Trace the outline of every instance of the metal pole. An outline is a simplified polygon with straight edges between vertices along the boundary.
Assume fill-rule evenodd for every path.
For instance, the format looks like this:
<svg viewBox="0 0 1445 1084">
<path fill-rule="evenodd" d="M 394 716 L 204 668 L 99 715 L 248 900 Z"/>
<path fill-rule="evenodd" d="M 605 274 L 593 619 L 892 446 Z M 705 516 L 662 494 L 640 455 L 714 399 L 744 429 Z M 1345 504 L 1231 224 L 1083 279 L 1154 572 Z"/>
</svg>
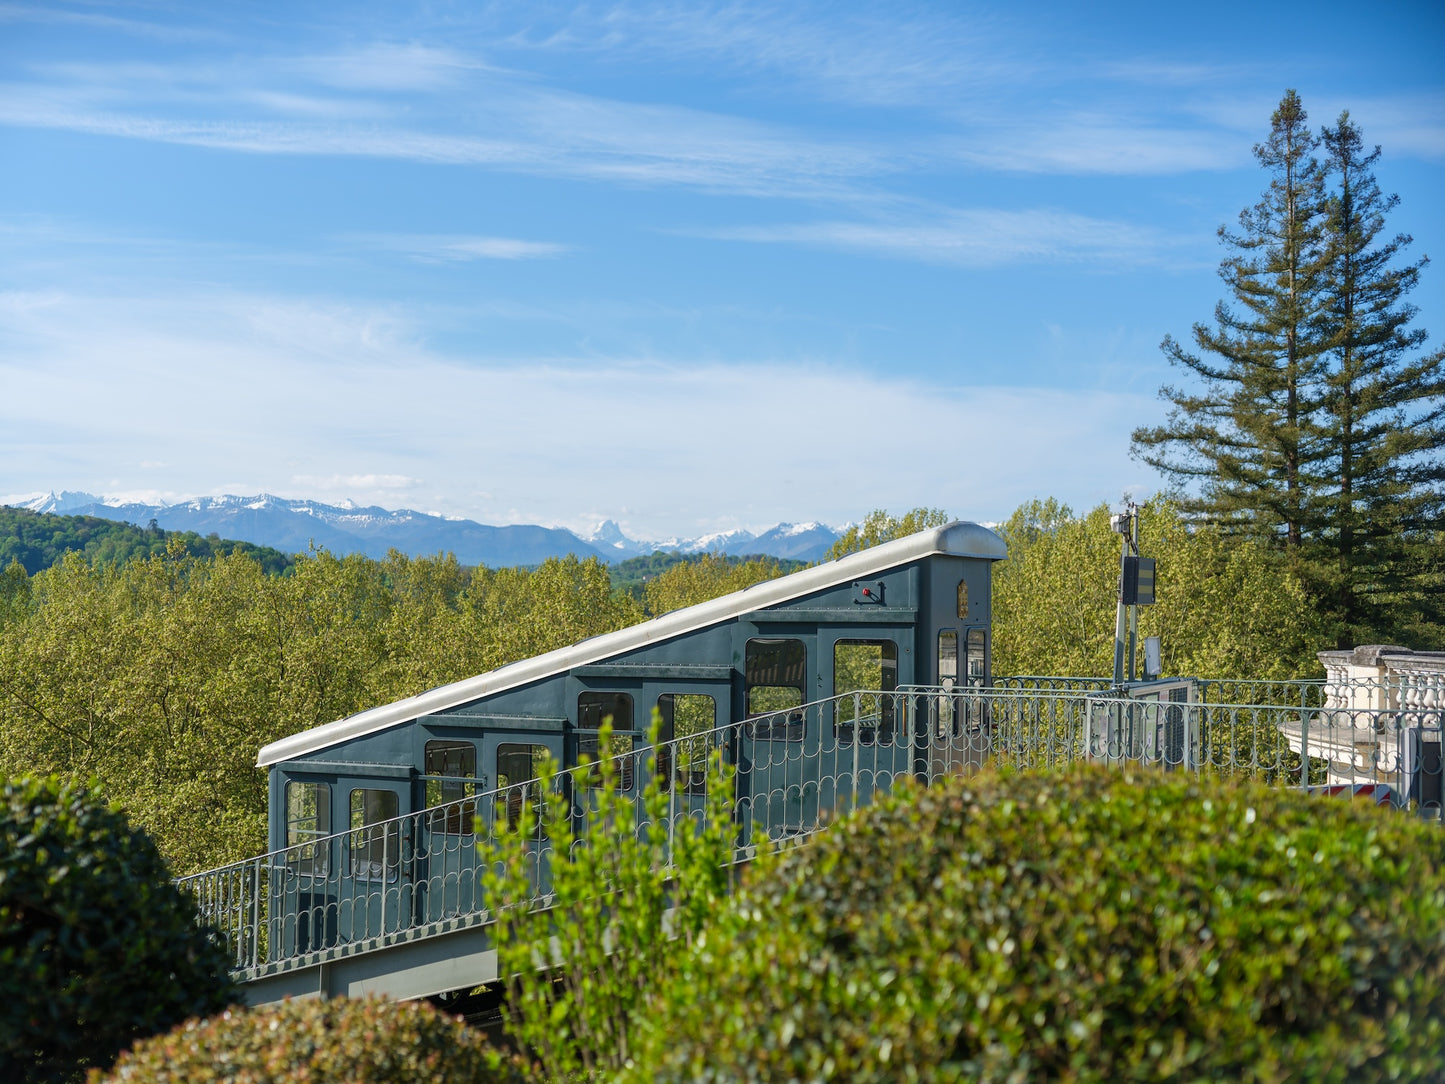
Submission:
<svg viewBox="0 0 1445 1084">
<path fill-rule="evenodd" d="M 386 931 L 387 909 L 387 873 L 389 865 L 389 842 L 390 832 L 389 828 L 384 826 L 382 830 L 383 838 L 383 850 L 380 877 L 381 910 L 380 919 L 380 934 L 384 935 Z"/>
<path fill-rule="evenodd" d="M 1127 670 L 1128 680 L 1132 682 L 1135 678 L 1135 673 L 1138 620 L 1138 607 L 1137 600 L 1128 606 L 1128 663 Z M 1131 506 L 1131 556 L 1138 558 L 1140 554 L 1138 531 L 1139 521 L 1137 513 Z"/>
</svg>

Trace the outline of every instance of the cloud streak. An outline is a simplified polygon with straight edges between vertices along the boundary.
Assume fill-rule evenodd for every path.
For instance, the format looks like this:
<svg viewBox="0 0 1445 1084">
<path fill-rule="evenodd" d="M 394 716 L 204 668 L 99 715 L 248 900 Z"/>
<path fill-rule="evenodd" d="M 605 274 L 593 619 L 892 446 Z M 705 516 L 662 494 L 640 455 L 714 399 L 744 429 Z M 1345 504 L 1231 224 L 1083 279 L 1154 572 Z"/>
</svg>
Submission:
<svg viewBox="0 0 1445 1084">
<path fill-rule="evenodd" d="M 470 262 L 476 260 L 519 260 L 555 257 L 571 251 L 572 247 L 564 244 L 502 237 L 447 235 L 357 234 L 340 239 L 384 250 L 399 252 L 421 262 L 434 263 Z"/>
<path fill-rule="evenodd" d="M 1028 262 L 1085 262 L 1105 264 L 1157 264 L 1176 260 L 1182 244 L 1155 231 L 1121 222 L 1093 218 L 1054 209 L 1009 210 L 981 209 L 943 212 L 931 221 L 906 223 L 833 221 L 696 230 L 692 235 L 716 239 L 769 244 L 799 244 L 888 257 L 980 268 Z"/>
<path fill-rule="evenodd" d="M 1052 493 L 1084 505 L 1120 491 L 1137 473 L 1127 461 L 1124 419 L 1137 416 L 1141 397 L 1118 393 L 936 384 L 890 379 L 835 367 L 755 362 L 726 366 L 693 361 L 558 360 L 496 368 L 423 351 L 385 314 L 345 313 L 232 295 L 155 308 L 69 296 L 40 305 L 0 296 L 0 330 L 10 344 L 0 368 L 8 394 L 0 409 L 0 493 L 52 487 L 109 491 L 145 460 L 150 487 L 172 494 L 205 494 L 226 487 L 275 491 L 288 478 L 299 496 L 386 502 L 404 491 L 407 501 L 491 522 L 581 523 L 579 509 L 625 509 L 634 529 L 666 535 L 730 511 L 738 525 L 758 526 L 788 518 L 853 519 L 880 493 L 894 504 L 942 504 L 961 515 L 986 519 L 1004 516 L 1046 476 Z M 900 473 L 887 442 L 906 429 L 918 468 Z M 989 468 L 960 470 L 963 431 Z"/>
</svg>

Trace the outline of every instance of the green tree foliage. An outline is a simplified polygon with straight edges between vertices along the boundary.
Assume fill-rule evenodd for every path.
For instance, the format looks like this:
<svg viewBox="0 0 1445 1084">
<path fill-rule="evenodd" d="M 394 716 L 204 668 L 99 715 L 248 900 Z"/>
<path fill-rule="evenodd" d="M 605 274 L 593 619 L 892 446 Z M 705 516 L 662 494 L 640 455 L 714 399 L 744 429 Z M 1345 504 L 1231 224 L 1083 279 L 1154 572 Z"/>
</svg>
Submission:
<svg viewBox="0 0 1445 1084">
<path fill-rule="evenodd" d="M 234 1009 L 207 1019 L 191 1019 L 168 1033 L 140 1042 L 120 1057 L 110 1073 L 91 1072 L 89 1084 L 201 1084 L 243 1081 L 247 1084 L 418 1084 L 509 1084 L 525 1079 L 515 1061 L 489 1046 L 481 1034 L 423 1002 L 401 1003 L 367 995 L 363 998 L 307 999 L 254 1009 Z"/>
<path fill-rule="evenodd" d="M 498 914 L 494 932 L 499 969 L 508 987 L 506 1029 L 522 1049 L 538 1061 L 548 1081 L 609 1080 L 634 1058 L 634 1031 L 655 1011 L 654 998 L 679 957 L 699 938 L 726 900 L 735 833 L 732 811 L 732 776 L 715 749 L 709 761 L 705 796 L 698 810 L 689 810 L 690 797 L 677 793 L 673 770 L 660 770 L 650 751 L 643 766 L 647 781 L 638 799 L 621 793 L 619 765 L 611 755 L 610 718 L 599 736 L 600 759 L 585 758 L 570 788 L 561 786 L 554 764 L 543 765 L 536 793 L 549 796 L 540 809 L 540 829 L 549 854 L 545 862 L 538 857 L 538 808 L 524 802 L 515 825 L 484 853 L 486 890 Z M 541 866 L 546 868 L 551 896 L 546 909 L 532 909 Z M 584 811 L 580 823 L 574 823 L 569 788 Z M 655 711 L 650 741 L 655 746 L 662 720 Z"/>
<path fill-rule="evenodd" d="M 1162 347 L 1171 362 L 1196 380 L 1194 388 L 1164 387 L 1160 395 L 1173 405 L 1166 424 L 1134 430 L 1134 452 L 1140 459 L 1193 488 L 1184 507 L 1243 536 L 1265 539 L 1284 551 L 1341 646 L 1372 640 L 1423 642 L 1441 631 L 1440 585 L 1445 574 L 1439 524 L 1445 504 L 1445 353 L 1420 356 L 1426 333 L 1408 328 L 1417 311 L 1402 299 L 1416 284 L 1424 261 L 1398 263 L 1410 237 L 1383 240 L 1384 220 L 1396 201 L 1381 195 L 1371 170 L 1379 150 L 1366 155 L 1361 135 L 1346 114 L 1322 135 L 1326 161 L 1316 159 L 1322 141 L 1307 127 L 1307 115 L 1297 94 L 1289 90 L 1272 116 L 1271 134 L 1254 152 L 1270 181 L 1261 203 L 1241 213 L 1239 232 L 1219 231 L 1232 252 L 1219 268 L 1234 303 L 1217 305 L 1214 326 L 1194 326 L 1195 353 L 1167 337 Z"/>
<path fill-rule="evenodd" d="M 1335 180 L 1325 219 L 1326 305 L 1322 316 L 1330 365 L 1325 375 L 1319 433 L 1325 465 L 1320 486 L 1324 530 L 1313 546 L 1318 593 L 1331 604 L 1339 647 L 1349 646 L 1401 628 L 1397 614 L 1417 612 L 1425 629 L 1434 625 L 1434 638 L 1418 641 L 1435 647 L 1445 627 L 1445 608 L 1439 578 L 1445 553 L 1437 527 L 1445 518 L 1445 351 L 1418 357 L 1427 337 L 1425 330 L 1409 326 L 1417 310 L 1402 299 L 1415 287 L 1426 260 L 1398 263 L 1410 236 L 1384 237 L 1385 219 L 1399 197 L 1382 195 L 1373 172 L 1381 148 L 1366 152 L 1362 134 L 1346 112 L 1322 134 L 1328 174 Z"/>
<path fill-rule="evenodd" d="M 190 553 L 201 558 L 238 553 L 252 557 L 270 574 L 283 574 L 293 566 L 295 558 L 272 548 L 218 538 L 215 534 L 204 537 L 195 532 L 168 532 L 155 527 L 145 528 L 97 517 L 55 515 L 0 505 L 0 568 L 15 560 L 32 575 L 54 564 L 66 553 L 79 553 L 91 564 L 118 564 L 163 553 L 178 538 Z"/>
<path fill-rule="evenodd" d="M 799 562 L 784 562 L 768 557 L 740 559 L 714 554 L 706 554 L 673 565 L 646 583 L 644 592 L 648 613 L 658 615 L 706 601 L 784 575 L 800 566 Z"/>
<path fill-rule="evenodd" d="M 1277 554 L 1261 543 L 1230 536 L 1216 526 L 1192 522 L 1173 499 L 1156 495 L 1140 508 L 1142 552 L 1157 559 L 1156 605 L 1140 607 L 1140 636 L 1160 635 L 1166 675 L 1290 678 L 1316 675 L 1320 668 L 1314 653 L 1328 645 L 1321 622 L 1302 585 Z M 1084 516 L 1075 516 L 1068 507 L 1053 500 L 1022 505 L 999 530 L 1008 545 L 1008 559 L 993 566 L 993 671 L 1000 675 L 1038 674 L 1100 676 L 1112 673 L 1120 542 L 1109 526 L 1109 507 L 1101 505 Z"/>
<path fill-rule="evenodd" d="M 394 553 L 383 561 L 318 552 L 300 557 L 291 576 L 273 578 L 245 554 L 198 559 L 174 538 L 165 554 L 119 565 L 92 566 L 75 552 L 33 577 L 11 567 L 0 584 L 0 770 L 53 772 L 74 780 L 96 776 L 107 793 L 123 801 L 136 822 L 151 832 L 178 874 L 257 854 L 265 847 L 266 787 L 254 760 L 258 747 L 281 737 L 631 623 L 642 616 L 632 599 L 613 596 L 605 567 L 596 561 L 550 560 L 535 570 L 463 570 L 453 558 L 413 559 Z"/>
<path fill-rule="evenodd" d="M 900 518 L 896 518 L 884 510 L 878 509 L 868 514 L 861 525 L 850 526 L 825 554 L 825 560 L 831 560 L 927 529 L 946 525 L 952 519 L 942 510 L 919 507 L 907 512 Z"/>
<path fill-rule="evenodd" d="M 171 885 L 169 872 L 153 842 L 120 812 L 81 787 L 51 778 L 11 778 L 5 782 L 0 810 L 0 1079 L 55 1082 L 76 1079 L 87 1065 L 105 1066 L 134 1039 L 166 1030 L 189 1016 L 213 1012 L 227 1005 L 235 993 L 228 974 L 229 957 L 217 938 L 197 925 L 194 901 Z"/>
<path fill-rule="evenodd" d="M 1220 274 L 1239 308 L 1218 304 L 1213 328 L 1196 323 L 1193 336 L 1201 354 L 1191 353 L 1168 336 L 1162 346 L 1170 361 L 1203 381 L 1199 392 L 1166 386 L 1160 394 L 1174 404 L 1167 426 L 1137 429 L 1133 436 L 1136 452 L 1145 462 L 1177 478 L 1201 482 L 1202 495 L 1194 504 L 1217 521 L 1248 531 L 1282 534 L 1288 546 L 1297 550 L 1307 526 L 1310 473 L 1318 466 L 1304 424 L 1317 408 L 1316 389 L 1323 345 L 1313 330 L 1323 291 L 1322 219 L 1324 214 L 1324 176 L 1313 155 L 1318 141 L 1307 126 L 1307 115 L 1295 91 L 1288 91 L 1272 116 L 1269 139 L 1255 147 L 1255 155 L 1269 175 L 1269 186 L 1259 204 L 1240 213 L 1240 233 L 1220 228 L 1220 237 L 1234 252 L 1221 263 Z"/>
<path fill-rule="evenodd" d="M 738 556 L 734 555 L 692 554 L 659 551 L 649 555 L 636 557 L 609 565 L 609 573 L 614 589 L 628 593 L 639 602 L 646 602 L 647 583 L 680 564 L 720 560 L 734 566 L 770 562 L 777 565 L 780 574 L 787 574 L 805 567 L 806 562 L 789 559 L 776 559 L 761 555 Z"/>
<path fill-rule="evenodd" d="M 672 972 L 642 1035 L 631 1081 L 793 1081 L 1239 1080 L 1380 1081 L 1436 1079 L 1445 1042 L 1445 875 L 1436 828 L 1390 812 L 1267 786 L 1090 767 L 1054 774 L 955 778 L 928 790 L 910 786 L 847 818 L 806 845 L 761 858 L 749 870 L 742 890 Z"/>
</svg>

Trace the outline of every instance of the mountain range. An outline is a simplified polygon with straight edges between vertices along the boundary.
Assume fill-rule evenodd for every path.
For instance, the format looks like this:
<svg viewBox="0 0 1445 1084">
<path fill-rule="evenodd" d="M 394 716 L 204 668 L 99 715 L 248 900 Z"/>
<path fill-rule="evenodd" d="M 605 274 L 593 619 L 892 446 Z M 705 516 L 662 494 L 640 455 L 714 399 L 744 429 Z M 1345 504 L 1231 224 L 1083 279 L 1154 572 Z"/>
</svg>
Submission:
<svg viewBox="0 0 1445 1084">
<path fill-rule="evenodd" d="M 659 551 L 691 553 L 757 554 L 808 561 L 819 561 L 840 532 L 820 523 L 780 524 L 759 534 L 741 530 L 689 538 L 642 540 L 627 537 L 615 521 L 606 520 L 586 538 L 566 529 L 527 525 L 492 526 L 430 513 L 281 498 L 266 494 L 254 496 L 220 495 L 167 504 L 127 502 L 82 492 L 64 491 L 0 499 L 0 503 L 47 513 L 93 516 L 146 526 L 152 520 L 167 531 L 189 531 L 268 546 L 290 553 L 305 551 L 313 544 L 336 554 L 361 553 L 377 559 L 392 548 L 416 557 L 451 551 L 462 564 L 496 567 L 537 564 L 549 558 L 571 554 L 611 562 Z"/>
</svg>

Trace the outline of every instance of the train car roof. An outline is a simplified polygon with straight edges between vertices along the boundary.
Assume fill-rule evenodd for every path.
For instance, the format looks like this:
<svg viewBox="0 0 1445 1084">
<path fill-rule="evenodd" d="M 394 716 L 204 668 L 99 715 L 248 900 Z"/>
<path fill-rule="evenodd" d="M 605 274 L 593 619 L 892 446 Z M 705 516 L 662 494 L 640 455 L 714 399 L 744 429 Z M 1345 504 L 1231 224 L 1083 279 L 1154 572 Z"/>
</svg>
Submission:
<svg viewBox="0 0 1445 1084">
<path fill-rule="evenodd" d="M 862 578 L 936 554 L 995 560 L 1006 558 L 1006 544 L 996 533 L 975 523 L 957 522 L 892 541 L 689 607 L 669 612 L 632 626 L 595 637 L 325 724 L 265 745 L 258 754 L 257 767 L 266 767 L 511 689 L 745 615 L 845 582 Z"/>
</svg>

